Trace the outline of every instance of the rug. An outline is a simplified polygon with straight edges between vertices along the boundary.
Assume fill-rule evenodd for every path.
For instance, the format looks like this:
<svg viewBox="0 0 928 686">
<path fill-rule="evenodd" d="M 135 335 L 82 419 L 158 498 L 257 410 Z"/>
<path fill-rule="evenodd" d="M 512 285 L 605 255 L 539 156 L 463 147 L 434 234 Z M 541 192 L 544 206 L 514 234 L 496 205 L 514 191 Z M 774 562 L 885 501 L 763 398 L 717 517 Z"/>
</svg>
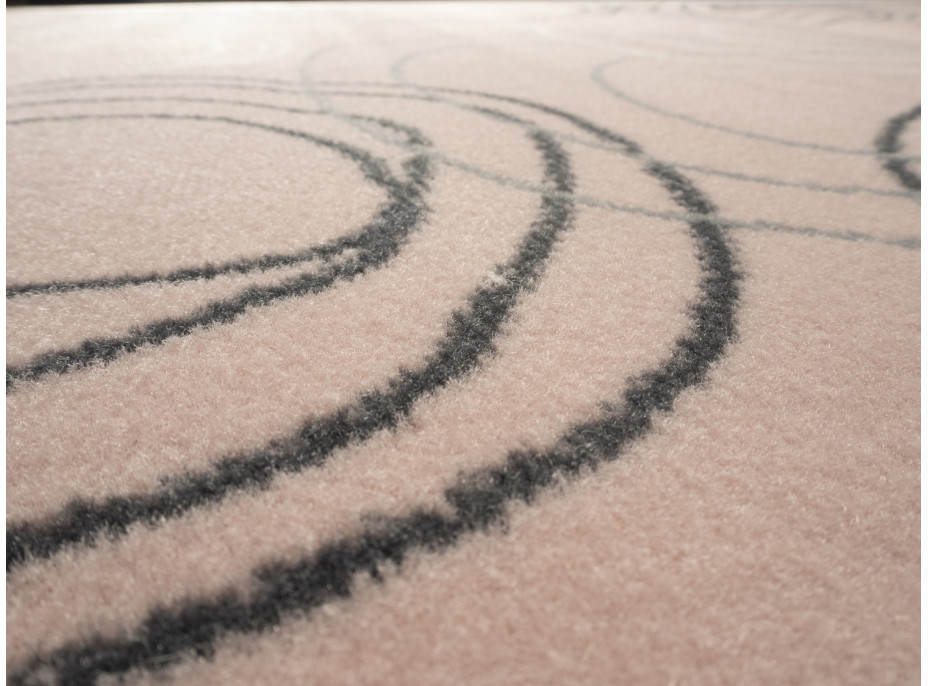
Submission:
<svg viewBox="0 0 928 686">
<path fill-rule="evenodd" d="M 920 679 L 920 5 L 914 1 L 510 3 L 266 3 L 20 8 L 7 11 L 7 679 L 10 684 L 915 684 Z"/>
</svg>

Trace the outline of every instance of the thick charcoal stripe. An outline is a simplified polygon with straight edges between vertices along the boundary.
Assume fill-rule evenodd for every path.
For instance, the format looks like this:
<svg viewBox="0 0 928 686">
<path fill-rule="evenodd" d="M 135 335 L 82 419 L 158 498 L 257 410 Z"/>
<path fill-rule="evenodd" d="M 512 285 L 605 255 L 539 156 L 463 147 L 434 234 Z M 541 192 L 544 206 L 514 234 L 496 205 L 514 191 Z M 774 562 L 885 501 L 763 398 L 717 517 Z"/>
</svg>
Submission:
<svg viewBox="0 0 928 686">
<path fill-rule="evenodd" d="M 793 226 L 781 223 L 758 220 L 749 222 L 725 220 L 723 226 L 742 229 L 784 232 L 843 241 L 878 243 L 913 250 L 921 248 L 919 239 L 889 239 L 853 231 L 839 232 L 827 231 L 808 226 Z M 867 193 L 892 197 L 917 197 L 917 193 L 910 190 L 890 191 L 850 186 L 833 187 L 748 176 L 697 166 L 673 163 L 674 169 L 694 171 L 772 185 L 801 188 L 809 190 L 847 194 Z M 322 110 L 308 110 L 270 105 L 248 101 L 170 96 L 149 98 L 143 97 L 130 97 L 56 100 L 21 104 L 32 106 L 54 104 L 98 103 L 135 101 L 173 101 L 215 103 L 240 105 L 305 114 L 327 114 Z M 487 114 L 502 121 L 521 122 L 518 118 L 482 107 L 465 104 L 422 93 L 382 93 L 355 91 L 338 91 L 327 95 L 411 99 L 452 105 L 461 109 Z M 430 159 L 505 186 L 536 193 L 544 192 L 533 184 L 494 173 L 431 151 Z M 577 194 L 573 200 L 578 204 L 628 213 L 687 221 L 689 217 L 679 214 L 649 210 L 639 207 L 625 206 Z M 617 144 L 613 142 L 594 142 L 561 133 L 554 133 L 555 137 L 582 145 L 613 151 Z M 590 125 L 567 113 L 541 105 L 540 110 L 565 118 L 576 126 Z M 49 285 L 48 292 L 81 288 L 81 282 L 57 282 Z M 388 84 L 361 82 L 361 85 L 371 85 L 396 88 L 398 84 Z M 341 112 L 340 117 L 362 120 L 367 118 Z M 501 97 L 529 107 L 533 104 L 506 96 Z M 469 94 L 490 98 L 497 96 L 468 90 Z M 109 283 L 104 284 L 92 283 L 86 287 L 107 287 Z M 897 161 L 906 162 L 912 157 L 899 157 Z M 325 82 L 334 85 L 344 85 L 343 82 Z M 61 283 L 68 284 L 63 288 L 56 288 Z M 659 164 L 669 164 L 658 160 L 652 160 Z M 196 274 L 194 278 L 209 278 Z M 132 284 L 116 284 L 115 287 Z"/>
<path fill-rule="evenodd" d="M 800 182 L 749 175 L 697 165 L 690 165 L 673 162 L 674 168 L 725 177 L 747 182 L 783 187 L 798 188 L 814 191 L 850 195 L 862 193 L 888 197 L 913 197 L 912 190 L 893 191 L 852 185 L 832 186 L 808 182 Z M 514 97 L 469 90 L 411 84 L 407 86 L 422 92 L 428 91 L 454 93 L 508 101 L 550 113 L 577 124 L 579 128 L 590 131 L 589 126 L 596 126 L 586 122 L 579 124 L 574 115 L 548 106 L 530 102 Z M 407 84 L 369 82 L 319 81 L 321 85 L 337 87 L 350 86 L 370 86 L 382 88 L 406 88 Z M 615 143 L 601 136 L 602 143 L 595 143 L 558 132 L 557 137 L 563 140 L 598 149 L 610 150 Z M 326 92 L 326 95 L 334 95 L 384 97 L 399 97 L 396 95 L 376 92 L 366 93 L 347 91 Z M 896 158 L 903 163 L 920 157 L 916 155 Z M 422 95 L 424 99 L 431 101 L 431 97 Z M 884 153 L 878 153 L 878 157 L 885 157 Z"/>
<path fill-rule="evenodd" d="M 720 359 L 734 338 L 740 276 L 723 229 L 710 219 L 690 221 L 701 267 L 700 296 L 691 309 L 691 327 L 676 342 L 667 361 L 633 379 L 618 405 L 605 407 L 596 419 L 573 427 L 547 452 L 516 451 L 509 454 L 503 464 L 466 475 L 444 493 L 451 512 L 421 508 L 404 517 L 385 517 L 356 535 L 333 541 L 298 562 L 271 562 L 254 571 L 257 590 L 249 595 L 234 588 L 215 598 L 192 600 L 172 608 L 156 608 L 138 628 L 127 636 L 72 643 L 50 653 L 36 655 L 22 668 L 11 673 L 9 684 L 27 684 L 33 675 L 53 673 L 61 684 L 91 684 L 104 674 L 123 674 L 132 669 L 158 670 L 194 655 L 213 656 L 217 642 L 229 634 L 261 633 L 278 625 L 285 616 L 309 612 L 327 601 L 350 596 L 355 577 L 364 573 L 379 581 L 384 564 L 400 565 L 414 551 L 440 552 L 456 544 L 463 536 L 505 523 L 512 501 L 531 503 L 539 492 L 562 478 L 575 477 L 621 455 L 624 448 L 649 431 L 655 412 L 668 412 L 681 392 L 703 382 L 711 365 Z M 668 188 L 677 203 L 692 214 L 710 202 L 683 177 L 669 167 L 651 165 L 646 170 Z"/>
<path fill-rule="evenodd" d="M 594 143 L 559 133 L 554 133 L 556 138 L 608 151 L 614 152 L 617 144 L 623 147 L 626 153 L 644 163 L 651 163 L 665 169 L 688 170 L 777 185 L 849 194 L 863 192 L 893 197 L 914 197 L 912 191 L 887 191 L 854 187 L 827 187 L 808 184 L 797 184 L 769 179 L 762 179 L 689 165 L 684 165 L 647 158 L 617 142 Z M 761 220 L 743 221 L 720 219 L 721 224 L 726 227 L 752 230 L 773 231 L 845 241 L 878 243 L 910 250 L 920 250 L 920 240 L 916 238 L 891 239 L 853 231 L 837 232 L 824 230 L 809 226 L 794 226 L 782 223 Z M 530 192 L 539 192 L 533 184 L 517 179 L 497 174 L 434 152 L 431 159 L 504 186 Z M 692 213 L 659 212 L 641 207 L 625 206 L 583 195 L 574 195 L 575 204 L 603 208 L 619 212 L 677 220 L 690 221 Z M 326 95 L 384 98 L 401 98 L 448 104 L 463 109 L 481 112 L 482 108 L 468 105 L 422 93 L 417 94 L 340 91 Z M 466 91 L 470 95 L 504 99 L 534 108 L 565 119 L 579 126 L 574 116 L 547 106 L 530 103 L 506 96 L 498 96 L 472 91 Z M 428 90 L 454 90 L 428 87 Z M 367 85 L 387 86 L 392 85 L 375 83 Z M 711 204 L 704 207 L 713 207 L 713 212 L 718 211 Z M 899 158 L 904 162 L 912 158 Z"/>
<path fill-rule="evenodd" d="M 830 186 L 806 182 L 794 182 L 748 175 L 696 165 L 676 164 L 677 168 L 706 174 L 717 175 L 753 183 L 806 189 L 816 191 L 843 194 L 853 194 L 864 193 L 892 197 L 910 197 L 910 191 L 892 191 L 856 186 Z M 7 109 L 16 108 L 68 104 L 80 104 L 86 102 L 115 102 L 139 100 L 167 100 L 212 102 L 249 105 L 287 111 L 304 112 L 298 108 L 290 108 L 252 103 L 203 98 L 168 97 L 134 98 L 119 97 L 85 100 L 70 98 L 54 100 L 19 102 L 8 103 Z M 140 80 L 152 79 L 166 80 L 175 78 L 190 81 L 210 83 L 219 80 L 237 81 L 256 84 L 281 85 L 294 85 L 292 81 L 277 79 L 246 78 L 230 76 L 165 75 L 161 77 L 153 75 L 133 77 Z M 114 79 L 106 77 L 95 77 L 84 79 L 60 79 L 19 86 L 47 85 L 53 87 L 43 92 L 56 92 L 54 87 L 74 82 L 108 82 Z M 320 85 L 345 86 L 375 86 L 387 88 L 407 87 L 405 84 L 370 82 L 319 81 Z M 581 140 L 574 140 L 581 145 L 586 143 Z M 362 93 L 348 93 L 353 96 Z M 424 86 L 411 86 L 420 89 Z M 29 95 L 28 91 L 22 95 Z"/>
<path fill-rule="evenodd" d="M 556 116 L 569 122 L 578 128 L 589 133 L 603 141 L 621 146 L 630 155 L 640 155 L 642 151 L 638 144 L 623 136 L 571 113 L 543 104 L 517 97 L 465 89 L 433 87 L 422 87 L 423 90 L 471 95 L 521 105 L 549 114 Z"/>
<path fill-rule="evenodd" d="M 171 318 L 153 322 L 124 336 L 88 340 L 76 347 L 41 354 L 23 366 L 7 366 L 7 392 L 20 383 L 34 380 L 51 373 L 64 373 L 93 364 L 104 364 L 146 345 L 159 345 L 170 338 L 188 335 L 201 328 L 232 322 L 250 308 L 267 306 L 281 299 L 322 292 L 339 281 L 353 279 L 369 270 L 383 265 L 397 254 L 410 233 L 424 218 L 427 211 L 424 198 L 431 172 L 428 156 L 424 154 L 408 159 L 404 167 L 411 180 L 402 183 L 392 175 L 385 163 L 356 148 L 294 130 L 219 116 L 149 114 L 145 115 L 77 115 L 61 118 L 41 118 L 9 122 L 15 124 L 38 121 L 85 119 L 173 119 L 230 123 L 275 132 L 329 147 L 357 162 L 365 177 L 388 190 L 388 200 L 372 221 L 355 234 L 337 240 L 321 249 L 330 259 L 349 248 L 357 252 L 351 259 L 327 264 L 318 272 L 305 273 L 273 285 L 247 288 L 232 298 L 211 301 L 189 317 Z"/>
<path fill-rule="evenodd" d="M 208 264 L 202 267 L 189 267 L 163 274 L 125 275 L 82 280 L 60 280 L 9 285 L 6 292 L 7 298 L 47 293 L 62 293 L 79 290 L 101 290 L 156 283 L 178 283 L 195 280 L 208 280 L 230 273 L 244 274 L 254 271 L 265 271 L 317 259 L 327 261 L 339 255 L 349 244 L 341 244 L 336 241 L 308 248 L 295 253 L 263 255 L 259 257 L 242 259 L 216 265 Z M 247 101 L 209 98 L 194 98 L 178 96 L 142 97 L 71 99 L 22 103 L 13 106 L 35 106 L 65 104 L 104 104 L 118 102 L 161 102 L 165 101 L 246 106 L 290 113 L 315 115 L 326 114 L 321 111 L 271 105 Z M 406 138 L 404 147 L 418 150 L 430 144 L 417 130 L 384 119 L 355 115 L 345 115 L 348 119 L 364 122 L 373 122 L 398 131 Z M 473 111 L 506 122 L 528 126 L 527 122 L 511 115 L 492 109 L 475 106 L 457 105 L 461 109 Z M 9 124 L 42 122 L 49 119 L 35 118 L 26 120 L 14 121 Z M 425 96 L 406 96 L 390 94 L 381 97 L 405 97 L 421 99 Z M 50 119 L 56 121 L 72 119 L 67 117 Z"/>
<path fill-rule="evenodd" d="M 57 280 L 49 282 L 18 284 L 6 287 L 7 298 L 44 293 L 62 293 L 76 290 L 117 288 L 154 283 L 178 283 L 195 280 L 208 280 L 229 273 L 243 274 L 255 271 L 264 271 L 293 265 L 317 259 L 326 262 L 338 257 L 344 250 L 355 247 L 355 237 L 348 237 L 327 242 L 292 253 L 263 255 L 253 258 L 244 258 L 214 265 L 208 264 L 201 267 L 187 267 L 164 274 L 125 275 L 73 281 Z M 308 134 L 299 135 L 313 143 L 334 149 L 360 165 L 367 180 L 388 189 L 395 180 L 382 174 L 381 165 L 367 153 L 347 145 Z M 132 98 L 97 99 L 73 102 L 100 103 L 119 101 L 177 101 L 245 105 L 302 114 L 320 114 L 316 111 L 277 107 L 244 101 L 221 100 L 206 98 Z M 354 117 L 359 120 L 373 122 L 402 133 L 410 146 L 426 146 L 430 143 L 416 130 L 387 120 L 368 117 Z M 49 121 L 67 121 L 78 119 L 108 118 L 120 115 L 77 115 L 65 117 L 35 118 L 10 121 L 8 125 Z M 185 118 L 180 116 L 166 117 L 155 115 L 125 115 L 129 118 Z M 275 129 L 278 134 L 287 130 Z"/>
<path fill-rule="evenodd" d="M 133 523 L 142 522 L 154 526 L 166 519 L 178 517 L 195 508 L 214 503 L 239 490 L 265 487 L 279 472 L 293 472 L 323 463 L 334 450 L 365 439 L 376 431 L 395 426 L 410 411 L 417 400 L 472 370 L 482 357 L 494 351 L 493 342 L 522 294 L 532 289 L 561 234 L 573 226 L 573 204 L 568 195 L 573 192 L 574 181 L 566 154 L 549 135 L 533 129 L 527 133 L 541 154 L 545 165 L 544 182 L 556 195 L 542 197 L 540 215 L 510 261 L 495 268 L 501 283 L 479 288 L 470 296 L 468 307 L 453 313 L 445 336 L 419 368 L 401 372 L 389 382 L 387 391 L 367 391 L 356 404 L 343 408 L 329 416 L 307 422 L 297 434 L 253 454 L 223 459 L 207 472 L 170 479 L 153 494 L 112 497 L 101 503 L 75 501 L 46 521 L 15 523 L 7 528 L 7 572 L 29 559 L 47 558 L 69 545 L 92 545 L 101 532 L 117 538 Z"/>
<path fill-rule="evenodd" d="M 884 163 L 884 168 L 896 177 L 900 184 L 909 190 L 920 191 L 920 176 L 911 171 L 906 165 L 908 159 L 895 155 L 901 151 L 900 137 L 907 125 L 912 121 L 920 118 L 920 104 L 911 110 L 896 116 L 889 120 L 876 140 L 876 147 L 879 152 L 891 156 Z"/>
</svg>

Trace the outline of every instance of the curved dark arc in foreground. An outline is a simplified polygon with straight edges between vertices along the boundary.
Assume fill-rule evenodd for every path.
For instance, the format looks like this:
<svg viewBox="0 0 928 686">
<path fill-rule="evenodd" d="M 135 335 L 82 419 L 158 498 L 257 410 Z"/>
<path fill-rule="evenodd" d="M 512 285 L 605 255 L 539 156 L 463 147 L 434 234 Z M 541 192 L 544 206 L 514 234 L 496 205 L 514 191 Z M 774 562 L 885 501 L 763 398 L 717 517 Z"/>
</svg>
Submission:
<svg viewBox="0 0 928 686">
<path fill-rule="evenodd" d="M 511 451 L 503 463 L 467 474 L 445 491 L 446 509 L 418 508 L 405 516 L 385 517 L 357 533 L 330 542 L 297 562 L 271 562 L 253 571 L 256 588 L 250 594 L 234 588 L 216 597 L 191 600 L 173 607 L 156 608 L 131 634 L 72 643 L 50 653 L 37 655 L 10 676 L 10 684 L 26 684 L 33 674 L 54 674 L 62 684 L 90 684 L 103 674 L 121 675 L 133 669 L 158 670 L 193 655 L 211 656 L 224 635 L 268 632 L 286 617 L 308 613 L 325 602 L 350 596 L 354 577 L 363 572 L 378 580 L 384 564 L 400 565 L 407 556 L 417 551 L 441 552 L 471 534 L 506 523 L 511 502 L 529 503 L 542 490 L 563 479 L 577 477 L 619 457 L 630 444 L 647 433 L 656 414 L 670 411 L 676 398 L 686 389 L 700 385 L 734 339 L 740 277 L 732 250 L 721 226 L 707 218 L 689 222 L 702 274 L 698 299 L 690 308 L 691 327 L 677 339 L 668 359 L 632 380 L 618 404 L 605 407 L 595 419 L 572 427 L 547 451 Z M 649 163 L 645 170 L 663 184 L 677 203 L 690 213 L 706 214 L 712 203 L 684 177 L 667 165 Z M 585 130 L 599 131 L 611 141 L 626 139 L 586 121 Z"/>
<path fill-rule="evenodd" d="M 130 274 L 89 279 L 22 283 L 6 287 L 6 298 L 38 294 L 52 293 L 56 294 L 88 289 L 110 289 L 155 283 L 177 283 L 195 280 L 209 280 L 229 273 L 244 274 L 254 271 L 264 271 L 289 266 L 316 259 L 328 260 L 337 256 L 349 246 L 340 244 L 337 239 L 289 253 L 265 254 L 250 258 L 242 258 L 221 263 L 179 268 L 166 273 Z M 222 104 L 251 107 L 304 115 L 326 115 L 322 111 L 271 105 L 263 103 L 213 98 L 195 98 L 179 96 L 147 97 L 146 96 L 84 99 L 68 99 L 53 101 L 18 103 L 12 107 L 29 107 L 64 104 L 97 104 L 123 102 L 186 102 L 194 104 Z M 383 126 L 401 131 L 411 140 L 421 140 L 420 133 L 384 119 L 356 116 L 358 120 L 375 122 Z"/>
<path fill-rule="evenodd" d="M 136 329 L 127 335 L 87 340 L 75 347 L 51 351 L 37 356 L 24 365 L 6 367 L 7 393 L 23 382 L 34 381 L 50 373 L 62 374 L 93 364 L 106 364 L 145 345 L 158 345 L 171 338 L 183 336 L 212 325 L 231 323 L 250 308 L 267 306 L 281 299 L 322 292 L 340 281 L 353 279 L 369 270 L 382 266 L 398 253 L 408 236 L 425 217 L 427 209 L 424 199 L 432 172 L 428 154 L 416 154 L 403 163 L 410 180 L 402 181 L 393 176 L 385 163 L 354 147 L 294 130 L 220 116 L 146 114 L 142 115 L 77 115 L 11 121 L 11 125 L 41 121 L 63 121 L 94 119 L 158 119 L 221 122 L 250 127 L 290 136 L 333 149 L 357 163 L 367 179 L 386 189 L 388 198 L 375 217 L 355 233 L 309 250 L 328 259 L 320 271 L 307 272 L 271 285 L 250 287 L 229 298 L 210 301 L 191 316 L 161 319 Z M 381 125 L 404 130 L 416 145 L 428 145 L 428 140 L 410 129 L 382 120 Z M 331 261 L 349 248 L 356 251 L 355 256 L 342 262 Z M 286 264 L 287 256 L 277 256 L 277 267 Z M 299 255 L 290 255 L 297 262 L 302 261 Z"/>
<path fill-rule="evenodd" d="M 195 280 L 209 280 L 228 273 L 244 274 L 254 271 L 265 271 L 319 258 L 326 260 L 338 255 L 345 248 L 334 243 L 314 246 L 293 253 L 269 254 L 201 267 L 185 267 L 164 274 L 154 273 L 139 275 L 130 274 L 79 280 L 60 280 L 17 284 L 7 287 L 7 298 L 39 294 L 57 294 L 80 290 L 106 290 L 155 283 L 177 283 Z M 130 102 L 183 102 L 195 104 L 225 104 L 307 115 L 327 115 L 324 111 L 273 105 L 249 101 L 176 96 L 147 97 L 146 96 L 79 99 L 66 99 L 20 103 L 12 107 L 30 107 L 66 104 L 100 104 Z M 351 120 L 373 122 L 399 130 L 407 136 L 407 144 L 417 145 L 419 132 L 383 119 L 357 115 L 344 115 Z M 459 103 L 434 101 L 513 123 L 525 124 L 498 111 Z M 417 94 L 382 94 L 377 97 L 433 100 Z M 27 121 L 43 121 L 38 118 Z"/>
<path fill-rule="evenodd" d="M 533 289 L 560 235 L 572 227 L 574 205 L 568 197 L 574 189 L 568 158 L 555 141 L 543 132 L 531 129 L 527 132 L 545 163 L 544 183 L 554 194 L 542 197 L 539 215 L 510 261 L 495 268 L 503 283 L 479 288 L 469 296 L 467 308 L 454 312 L 446 327 L 446 335 L 424 361 L 413 370 L 402 370 L 387 383 L 387 390 L 368 390 L 353 404 L 341 408 L 328 416 L 307 421 L 293 437 L 272 441 L 267 447 L 250 454 L 222 458 L 206 471 L 169 478 L 153 493 L 109 497 L 102 502 L 75 500 L 43 520 L 12 523 L 7 530 L 7 569 L 8 573 L 28 561 L 48 558 L 67 547 L 92 545 L 101 533 L 117 539 L 133 524 L 141 521 L 153 527 L 164 520 L 179 517 L 196 508 L 215 503 L 240 490 L 266 487 L 281 472 L 294 472 L 322 464 L 336 449 L 364 440 L 377 431 L 396 426 L 419 399 L 471 371 L 484 356 L 494 351 L 494 341 L 522 294 Z M 524 122 L 499 112 L 485 112 L 517 124 Z"/>
</svg>

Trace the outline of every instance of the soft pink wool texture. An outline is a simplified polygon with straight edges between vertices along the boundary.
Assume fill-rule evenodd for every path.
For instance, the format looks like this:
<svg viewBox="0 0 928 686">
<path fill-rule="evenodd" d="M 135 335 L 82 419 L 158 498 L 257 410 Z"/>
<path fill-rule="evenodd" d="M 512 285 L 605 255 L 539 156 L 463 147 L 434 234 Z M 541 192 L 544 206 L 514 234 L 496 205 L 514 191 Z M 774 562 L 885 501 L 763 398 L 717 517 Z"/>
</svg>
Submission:
<svg viewBox="0 0 928 686">
<path fill-rule="evenodd" d="M 919 682 L 920 512 L 920 129 L 919 100 L 920 7 L 913 1 L 822 3 L 616 2 L 612 3 L 360 3 L 167 5 L 8 10 L 7 303 L 7 545 L 23 526 L 63 523 L 75 501 L 100 507 L 114 497 L 153 498 L 174 481 L 284 441 L 429 360 L 476 292 L 506 284 L 505 269 L 552 199 L 573 203 L 569 225 L 474 366 L 421 396 L 397 422 L 336 449 L 320 464 L 278 474 L 260 488 L 244 488 L 177 516 L 155 517 L 7 565 L 7 670 L 10 683 L 81 683 L 71 653 L 99 661 L 107 646 L 142 643 L 153 657 L 91 673 L 94 683 L 199 684 L 913 684 Z M 145 633 L 155 617 L 262 594 L 262 569 L 299 561 L 421 510 L 454 514 L 448 490 L 520 450 L 541 457 L 570 431 L 623 404 L 642 373 L 664 365 L 693 326 L 707 267 L 690 229 L 704 221 L 718 227 L 735 261 L 734 331 L 699 382 L 688 383 L 618 455 L 507 502 L 504 516 L 445 545 L 411 547 L 401 560 L 351 574 L 349 592 L 285 611 L 262 630 L 224 630 L 159 653 Z M 156 275 L 303 250 L 357 232 L 389 202 L 389 189 L 367 179 L 362 165 L 334 149 L 280 131 L 295 131 L 362 150 L 400 181 L 417 153 L 432 164 L 422 217 L 390 258 L 363 273 L 116 356 L 25 379 L 17 371 L 93 340 L 125 337 L 157 321 L 195 317 L 211 304 L 359 260 L 359 250 L 213 278 L 15 292 L 19 285 Z M 707 215 L 685 205 L 654 168 L 672 168 L 715 205 Z M 538 135 L 563 151 L 573 190 L 556 189 Z M 642 152 L 630 154 L 576 118 L 634 141 Z M 428 142 L 411 142 L 373 117 L 418 130 Z"/>
</svg>

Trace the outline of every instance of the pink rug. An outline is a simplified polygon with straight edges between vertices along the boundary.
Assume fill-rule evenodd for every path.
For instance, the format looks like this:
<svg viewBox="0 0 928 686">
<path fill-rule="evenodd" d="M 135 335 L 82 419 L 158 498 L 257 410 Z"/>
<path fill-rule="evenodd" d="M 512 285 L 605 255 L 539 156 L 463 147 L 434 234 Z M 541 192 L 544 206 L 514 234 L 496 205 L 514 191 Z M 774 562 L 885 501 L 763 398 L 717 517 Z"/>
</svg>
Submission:
<svg viewBox="0 0 928 686">
<path fill-rule="evenodd" d="M 757 2 L 214 4 L 28 9 L 7 11 L 7 678 L 9 684 L 915 684 L 920 678 L 920 5 L 913 1 Z"/>
</svg>

